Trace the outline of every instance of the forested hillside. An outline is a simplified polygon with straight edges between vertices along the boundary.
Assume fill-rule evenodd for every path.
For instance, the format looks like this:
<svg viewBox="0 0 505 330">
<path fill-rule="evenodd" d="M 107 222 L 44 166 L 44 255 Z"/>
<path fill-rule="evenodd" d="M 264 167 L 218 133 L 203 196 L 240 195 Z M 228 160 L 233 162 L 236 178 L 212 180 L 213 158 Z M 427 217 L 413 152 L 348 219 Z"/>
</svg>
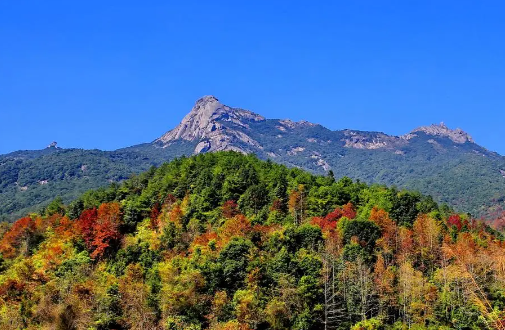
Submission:
<svg viewBox="0 0 505 330">
<path fill-rule="evenodd" d="M 177 157 L 217 151 L 235 151 L 255 155 L 261 159 L 268 159 L 290 167 L 299 167 L 316 174 L 325 174 L 331 169 L 337 177 L 345 176 L 371 184 L 395 185 L 401 189 L 416 190 L 433 197 L 436 202 L 448 204 L 459 212 L 468 212 L 478 217 L 489 215 L 490 211 L 505 208 L 505 158 L 476 144 L 470 135 L 459 129 L 450 129 L 444 124 L 420 127 L 403 136 L 393 136 L 382 133 L 351 130 L 341 130 L 333 131 L 320 125 L 304 121 L 296 122 L 289 120 L 267 119 L 260 115 L 247 110 L 226 106 L 212 96 L 205 96 L 197 101 L 192 109 L 176 127 L 152 142 L 112 151 L 50 148 L 32 151 L 20 151 L 0 156 L 0 219 L 11 220 L 44 207 L 56 197 L 61 197 L 66 204 L 88 190 L 106 186 L 112 182 L 118 183 L 153 166 L 158 166 Z"/>
<path fill-rule="evenodd" d="M 148 145 L 138 145 L 138 146 L 112 151 L 73 149 L 49 148 L 32 151 L 22 151 L 0 156 L 0 220 L 6 220 L 11 221 L 30 212 L 37 211 L 47 206 L 54 198 L 59 197 L 66 202 L 72 201 L 88 190 L 107 186 L 111 183 L 118 183 L 129 178 L 133 174 L 137 174 L 184 154 L 191 154 L 191 149 L 184 146 L 175 145 L 169 149 L 153 148 Z"/>
<path fill-rule="evenodd" d="M 333 177 L 332 172 L 325 176 L 316 176 L 304 171 L 232 152 L 218 152 L 177 159 L 108 188 L 89 191 L 68 205 L 56 199 L 39 214 L 33 214 L 1 228 L 0 254 L 0 329 L 238 329 L 505 329 L 505 244 L 501 233 L 480 222 L 436 204 L 432 198 L 415 193 Z"/>
</svg>

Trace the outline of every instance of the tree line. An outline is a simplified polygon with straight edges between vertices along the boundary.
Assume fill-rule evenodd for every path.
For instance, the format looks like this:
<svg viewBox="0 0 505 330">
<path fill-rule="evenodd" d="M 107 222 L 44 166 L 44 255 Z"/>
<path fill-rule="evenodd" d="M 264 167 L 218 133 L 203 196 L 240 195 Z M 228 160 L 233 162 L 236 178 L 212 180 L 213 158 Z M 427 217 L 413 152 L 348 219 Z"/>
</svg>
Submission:
<svg viewBox="0 0 505 330">
<path fill-rule="evenodd" d="M 180 158 L 108 188 L 89 191 L 66 206 L 57 198 L 39 214 L 31 214 L 10 225 L 0 226 L 0 329 L 314 329 L 505 329 L 505 245 L 502 232 L 464 214 L 457 214 L 452 209 L 418 193 L 364 183 L 346 178 L 336 180 L 331 171 L 326 176 L 316 176 L 304 171 L 232 152 L 222 152 Z"/>
</svg>

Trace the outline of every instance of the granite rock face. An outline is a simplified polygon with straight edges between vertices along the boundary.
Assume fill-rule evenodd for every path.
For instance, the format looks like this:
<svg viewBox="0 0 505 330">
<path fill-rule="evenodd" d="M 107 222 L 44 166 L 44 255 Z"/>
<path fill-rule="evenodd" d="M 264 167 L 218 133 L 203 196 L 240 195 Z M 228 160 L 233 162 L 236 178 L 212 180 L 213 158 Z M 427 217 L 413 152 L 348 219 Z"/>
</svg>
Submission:
<svg viewBox="0 0 505 330">
<path fill-rule="evenodd" d="M 408 142 L 404 139 L 400 137 L 395 136 L 391 136 L 383 133 L 377 132 L 364 132 L 349 130 L 343 131 L 345 138 L 341 139 L 345 144 L 344 146 L 348 148 L 363 149 L 373 150 L 374 149 L 392 149 L 406 145 Z"/>
<path fill-rule="evenodd" d="M 253 137 L 255 132 L 251 127 L 254 123 L 267 122 L 273 122 L 275 131 L 279 133 L 275 138 L 282 138 L 295 135 L 313 129 L 321 128 L 322 126 L 305 121 L 294 122 L 288 119 L 279 120 L 273 119 L 266 119 L 262 116 L 250 111 L 239 108 L 230 107 L 221 103 L 215 96 L 209 95 L 198 99 L 193 108 L 183 119 L 179 125 L 165 134 L 154 142 L 164 148 L 171 146 L 175 141 L 190 141 L 195 143 L 194 153 L 231 150 L 246 153 L 259 153 L 269 146 L 264 146 Z M 374 150 L 378 149 L 389 150 L 398 154 L 405 154 L 400 149 L 408 145 L 412 139 L 417 137 L 420 132 L 430 136 L 441 138 L 448 138 L 456 144 L 473 143 L 472 137 L 461 129 L 451 129 L 443 123 L 420 127 L 407 134 L 400 136 L 387 135 L 381 132 L 365 132 L 353 130 L 334 131 L 341 136 L 337 141 L 327 140 L 325 144 L 340 143 L 344 148 Z M 315 136 L 309 136 L 305 140 L 312 143 L 322 141 Z M 268 155 L 276 154 L 278 150 L 264 151 Z M 293 155 L 293 151 L 289 150 L 287 155 Z M 290 149 L 297 147 L 293 144 Z"/>
<path fill-rule="evenodd" d="M 438 136 L 442 137 L 446 137 L 450 139 L 455 143 L 462 144 L 468 142 L 474 142 L 473 138 L 467 133 L 459 128 L 453 129 L 448 128 L 443 122 L 439 124 L 433 124 L 429 126 L 423 126 L 416 129 L 411 132 L 411 134 L 415 134 L 417 132 L 422 132 L 428 135 Z"/>
<path fill-rule="evenodd" d="M 193 153 L 195 153 L 230 150 L 246 153 L 248 148 L 240 147 L 236 145 L 238 144 L 262 149 L 260 144 L 245 133 L 249 128 L 249 123 L 254 122 L 264 121 L 266 118 L 247 110 L 234 108 L 224 105 L 214 96 L 204 96 L 198 100 L 190 112 L 186 115 L 178 126 L 155 141 L 165 147 L 169 147 L 174 141 L 181 140 L 192 141 L 198 143 Z"/>
</svg>

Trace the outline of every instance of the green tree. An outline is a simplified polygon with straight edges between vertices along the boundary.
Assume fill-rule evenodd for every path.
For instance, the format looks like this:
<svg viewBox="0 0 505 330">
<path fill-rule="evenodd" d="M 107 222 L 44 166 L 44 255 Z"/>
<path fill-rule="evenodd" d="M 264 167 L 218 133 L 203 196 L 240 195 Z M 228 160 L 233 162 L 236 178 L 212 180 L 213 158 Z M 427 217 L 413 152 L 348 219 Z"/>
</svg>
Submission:
<svg viewBox="0 0 505 330">
<path fill-rule="evenodd" d="M 231 292 L 233 292 L 239 288 L 243 287 L 245 285 L 244 281 L 247 274 L 247 268 L 249 260 L 250 249 L 253 247 L 251 242 L 243 238 L 235 237 L 222 250 L 219 255 L 218 261 L 221 265 L 222 273 L 223 288 Z"/>
<path fill-rule="evenodd" d="M 48 215 L 61 214 L 61 215 L 65 214 L 65 207 L 61 198 L 62 197 L 57 197 L 46 207 L 45 212 Z"/>
</svg>

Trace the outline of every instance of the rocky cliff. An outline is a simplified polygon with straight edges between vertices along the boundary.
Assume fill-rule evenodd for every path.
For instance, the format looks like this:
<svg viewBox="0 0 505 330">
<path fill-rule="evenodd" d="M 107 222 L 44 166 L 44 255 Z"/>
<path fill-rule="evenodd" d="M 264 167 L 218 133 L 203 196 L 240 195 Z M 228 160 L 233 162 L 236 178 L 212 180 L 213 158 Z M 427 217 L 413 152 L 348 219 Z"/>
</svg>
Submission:
<svg viewBox="0 0 505 330">
<path fill-rule="evenodd" d="M 265 118 L 248 110 L 234 108 L 224 105 L 214 96 L 204 96 L 198 100 L 190 112 L 186 115 L 178 126 L 165 134 L 154 142 L 161 144 L 165 148 L 169 146 L 174 142 L 178 140 L 195 141 L 198 143 L 194 151 L 196 153 L 212 151 L 219 151 L 232 150 L 242 152 L 246 152 L 250 149 L 238 146 L 243 144 L 252 148 L 262 148 L 260 144 L 245 133 L 250 127 L 251 122 L 265 121 Z"/>
</svg>

